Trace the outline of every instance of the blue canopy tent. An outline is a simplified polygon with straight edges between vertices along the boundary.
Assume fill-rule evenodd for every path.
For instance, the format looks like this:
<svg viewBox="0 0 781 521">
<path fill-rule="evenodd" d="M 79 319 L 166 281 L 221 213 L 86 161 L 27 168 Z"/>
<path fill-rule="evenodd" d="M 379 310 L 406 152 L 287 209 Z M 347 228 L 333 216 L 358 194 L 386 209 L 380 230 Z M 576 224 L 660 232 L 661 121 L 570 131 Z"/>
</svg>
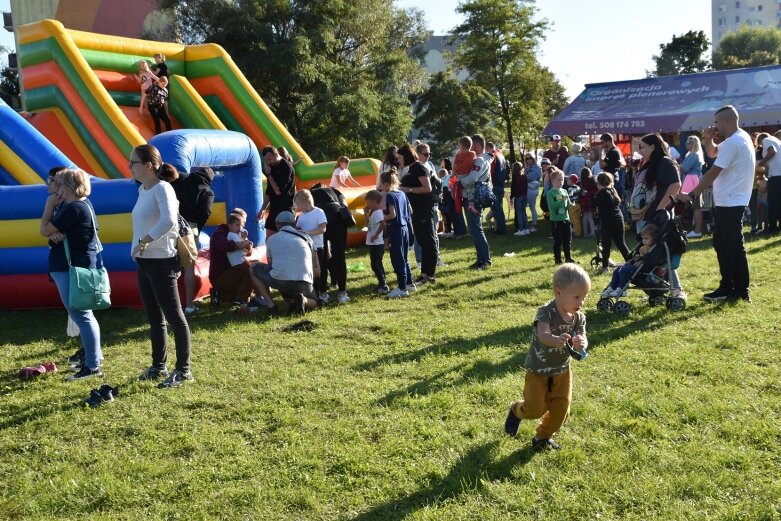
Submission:
<svg viewBox="0 0 781 521">
<path fill-rule="evenodd" d="M 658 131 L 667 132 L 698 131 L 713 124 L 715 111 L 722 106 L 732 104 L 738 109 L 742 127 L 755 127 L 781 125 L 781 65 L 673 76 L 586 85 L 586 89 L 568 106 L 549 123 L 542 134 L 557 134 L 574 135 L 610 133 L 641 134 Z"/>
</svg>

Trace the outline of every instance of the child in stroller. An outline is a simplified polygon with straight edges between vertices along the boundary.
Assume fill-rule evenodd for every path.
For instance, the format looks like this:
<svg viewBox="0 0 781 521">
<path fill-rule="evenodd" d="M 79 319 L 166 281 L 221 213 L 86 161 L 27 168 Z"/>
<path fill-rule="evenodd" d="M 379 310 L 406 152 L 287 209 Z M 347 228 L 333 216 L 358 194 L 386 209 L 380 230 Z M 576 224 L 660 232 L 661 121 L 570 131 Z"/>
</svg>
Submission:
<svg viewBox="0 0 781 521">
<path fill-rule="evenodd" d="M 670 291 L 673 286 L 673 270 L 678 268 L 682 255 L 686 249 L 687 239 L 679 219 L 673 215 L 674 200 L 663 211 L 657 212 L 652 221 L 642 229 L 641 235 L 644 239 L 631 253 L 633 260 L 617 269 L 611 284 L 603 293 L 597 305 L 598 311 L 613 311 L 619 314 L 627 314 L 631 312 L 631 304 L 624 300 L 615 300 L 626 295 L 626 289 L 630 284 L 648 294 L 648 305 L 653 306 L 665 304 L 669 310 L 678 311 L 685 309 L 686 300 Z M 644 250 L 648 242 L 644 237 L 653 233 L 652 225 L 656 228 L 657 238 L 653 246 Z"/>
<path fill-rule="evenodd" d="M 648 223 L 640 232 L 641 242 L 632 253 L 632 258 L 623 265 L 618 267 L 614 270 L 610 284 L 602 293 L 602 297 L 618 297 L 627 296 L 627 287 L 632 277 L 642 265 L 646 257 L 656 246 L 658 240 L 659 230 L 658 226 L 652 223 Z"/>
</svg>

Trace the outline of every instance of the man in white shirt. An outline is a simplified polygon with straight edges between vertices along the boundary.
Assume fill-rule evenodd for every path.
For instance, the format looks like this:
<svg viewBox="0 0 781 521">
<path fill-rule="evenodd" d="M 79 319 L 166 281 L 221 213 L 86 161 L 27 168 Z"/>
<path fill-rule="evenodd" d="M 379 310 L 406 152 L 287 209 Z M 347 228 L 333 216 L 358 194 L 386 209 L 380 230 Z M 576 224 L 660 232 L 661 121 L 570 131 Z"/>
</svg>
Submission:
<svg viewBox="0 0 781 521">
<path fill-rule="evenodd" d="M 767 186 L 768 220 L 769 224 L 767 229 L 767 233 L 779 233 L 779 220 L 781 220 L 781 140 L 766 133 L 761 133 L 758 137 L 758 142 L 762 144 L 763 155 L 762 159 L 757 162 L 757 166 L 762 166 L 767 168 L 767 173 L 768 181 Z"/>
<path fill-rule="evenodd" d="M 710 127 L 704 131 L 705 138 L 704 142 L 708 156 L 716 158 L 714 164 L 704 175 L 698 185 L 687 194 L 682 194 L 678 197 L 685 202 L 697 197 L 709 186 L 713 185 L 715 228 L 713 236 L 713 245 L 717 255 L 721 276 L 719 287 L 714 291 L 703 296 L 706 301 L 743 300 L 750 302 L 749 285 L 749 270 L 743 238 L 743 227 L 742 220 L 745 207 L 749 202 L 753 185 L 755 166 L 755 151 L 750 135 L 739 127 L 739 116 L 735 107 L 729 105 L 719 109 L 715 114 L 715 127 Z M 716 146 L 713 139 L 718 135 L 724 137 L 724 141 Z"/>
<path fill-rule="evenodd" d="M 254 288 L 265 300 L 269 312 L 273 313 L 277 311 L 270 293 L 270 288 L 277 289 L 290 307 L 290 312 L 301 313 L 316 308 L 317 298 L 313 285 L 314 278 L 319 276 L 320 268 L 316 251 L 309 236 L 295 229 L 295 217 L 292 212 L 284 211 L 276 216 L 275 222 L 279 232 L 268 238 L 266 244 L 267 263 L 259 262 L 253 265 L 250 272 Z"/>
</svg>

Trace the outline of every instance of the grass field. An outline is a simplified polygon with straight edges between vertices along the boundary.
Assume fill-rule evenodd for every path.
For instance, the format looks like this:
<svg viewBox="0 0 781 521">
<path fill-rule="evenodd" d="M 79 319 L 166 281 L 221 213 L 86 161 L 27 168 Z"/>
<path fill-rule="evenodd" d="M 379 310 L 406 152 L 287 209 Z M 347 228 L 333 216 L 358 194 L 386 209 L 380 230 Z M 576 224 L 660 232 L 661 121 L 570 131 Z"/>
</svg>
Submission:
<svg viewBox="0 0 781 521">
<path fill-rule="evenodd" d="M 64 310 L 1 312 L 0 324 L 0 519 L 519 519 L 781 520 L 781 382 L 779 366 L 779 238 L 748 239 L 754 303 L 714 305 L 703 303 L 700 295 L 715 288 L 719 271 L 709 239 L 694 240 L 679 272 L 689 295 L 688 308 L 679 314 L 647 306 L 638 291 L 629 296 L 635 311 L 627 318 L 596 312 L 595 304 L 608 275 L 596 277 L 586 306 L 591 356 L 574 366 L 575 383 L 571 418 L 557 437 L 562 451 L 537 454 L 528 449 L 535 422 L 523 421 L 518 439 L 505 437 L 501 429 L 509 404 L 519 397 L 523 382 L 522 366 L 536 309 L 551 297 L 552 254 L 542 231 L 532 237 L 489 237 L 495 266 L 481 273 L 465 270 L 475 256 L 469 241 L 442 241 L 444 267 L 434 284 L 399 302 L 369 296 L 373 281 L 365 249 L 350 252 L 348 263 L 364 262 L 368 269 L 349 275 L 350 304 L 320 309 L 306 316 L 317 325 L 312 332 L 285 332 L 301 318 L 237 314 L 204 306 L 192 319 L 194 384 L 164 391 L 135 378 L 151 362 L 147 328 L 141 311 L 114 309 L 99 313 L 106 361 L 104 379 L 66 384 L 63 372 L 24 382 L 15 375 L 20 367 L 47 360 L 60 362 L 78 346 L 66 337 Z M 121 386 L 122 394 L 115 402 L 93 410 L 80 404 L 100 382 Z M 574 256 L 585 264 L 595 251 L 594 239 L 577 239 Z"/>
</svg>

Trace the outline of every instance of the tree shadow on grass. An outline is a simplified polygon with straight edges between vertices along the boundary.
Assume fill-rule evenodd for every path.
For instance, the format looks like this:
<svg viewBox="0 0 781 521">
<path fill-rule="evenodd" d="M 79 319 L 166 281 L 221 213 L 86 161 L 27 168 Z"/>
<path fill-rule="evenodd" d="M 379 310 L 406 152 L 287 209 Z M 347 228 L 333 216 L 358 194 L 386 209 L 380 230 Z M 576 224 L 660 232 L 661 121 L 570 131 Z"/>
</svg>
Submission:
<svg viewBox="0 0 781 521">
<path fill-rule="evenodd" d="M 456 498 L 465 493 L 478 493 L 489 483 L 510 479 L 514 469 L 527 463 L 534 457 L 535 453 L 530 446 L 514 452 L 505 458 L 496 460 L 494 455 L 499 445 L 499 441 L 491 441 L 470 449 L 450 470 L 445 477 L 431 482 L 427 487 L 409 495 L 377 506 L 353 518 L 358 521 L 389 519 L 401 519 L 425 507 L 450 499 Z"/>
</svg>

